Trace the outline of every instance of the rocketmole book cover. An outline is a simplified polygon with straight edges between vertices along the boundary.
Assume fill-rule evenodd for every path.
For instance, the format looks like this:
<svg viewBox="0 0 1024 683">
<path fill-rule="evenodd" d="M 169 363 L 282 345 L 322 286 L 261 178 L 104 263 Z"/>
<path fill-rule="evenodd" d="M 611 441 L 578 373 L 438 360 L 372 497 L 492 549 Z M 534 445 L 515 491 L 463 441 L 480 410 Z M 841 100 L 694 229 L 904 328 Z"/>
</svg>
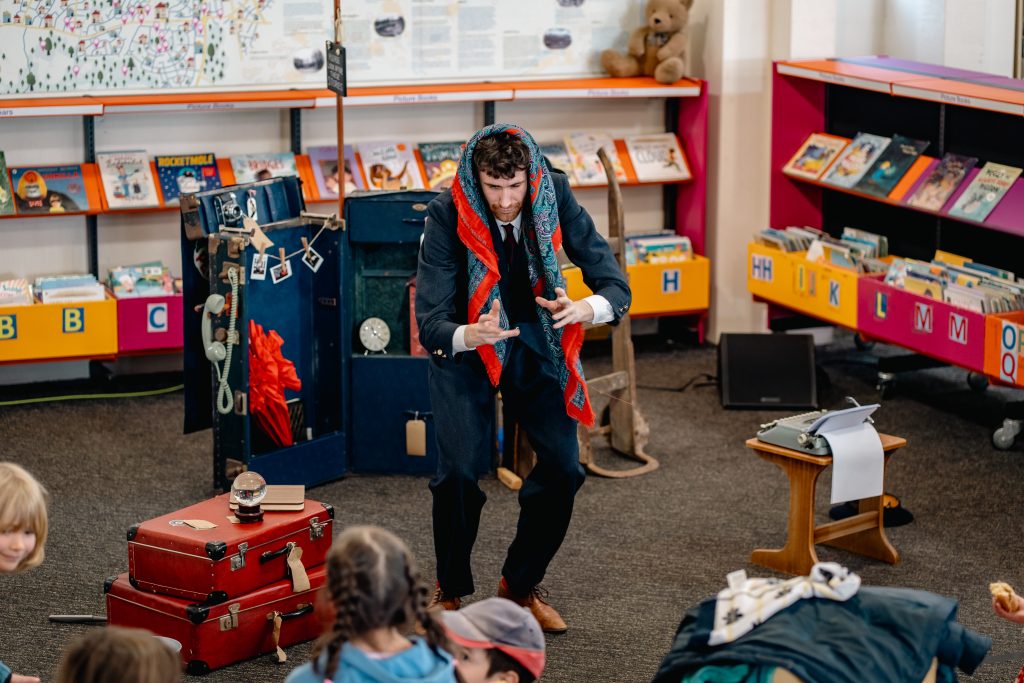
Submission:
<svg viewBox="0 0 1024 683">
<path fill-rule="evenodd" d="M 177 204 L 180 194 L 189 194 L 218 188 L 222 186 L 215 155 L 211 153 L 199 153 L 201 154 L 156 156 L 155 161 L 159 181 L 165 204 Z"/>
</svg>

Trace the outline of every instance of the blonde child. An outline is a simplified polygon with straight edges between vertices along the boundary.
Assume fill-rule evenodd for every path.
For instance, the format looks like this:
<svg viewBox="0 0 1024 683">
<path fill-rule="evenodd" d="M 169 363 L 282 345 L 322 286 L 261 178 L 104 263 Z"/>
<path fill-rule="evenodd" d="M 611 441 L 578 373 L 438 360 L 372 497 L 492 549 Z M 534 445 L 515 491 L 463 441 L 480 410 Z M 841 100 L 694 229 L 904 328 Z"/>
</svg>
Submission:
<svg viewBox="0 0 1024 683">
<path fill-rule="evenodd" d="M 146 630 L 116 627 L 96 628 L 74 641 L 65 652 L 57 677 L 57 683 L 177 683 L 181 678 L 181 662 L 178 654 Z"/>
<path fill-rule="evenodd" d="M 441 648 L 448 646 L 443 627 L 428 610 L 429 588 L 420 578 L 409 549 L 392 533 L 378 527 L 360 526 L 347 529 L 336 539 L 327 557 L 327 593 L 336 613 L 332 624 L 315 648 L 313 661 L 294 670 L 286 679 L 286 683 L 368 683 L 400 680 L 410 683 L 455 683 L 452 657 Z M 422 638 L 408 635 L 417 626 L 426 635 Z"/>
<path fill-rule="evenodd" d="M 43 559 L 48 527 L 46 504 L 46 490 L 23 468 L 12 463 L 0 462 L 0 573 L 11 574 L 24 571 L 40 564 Z M 0 683 L 39 683 L 39 678 L 14 673 L 0 661 Z"/>
</svg>

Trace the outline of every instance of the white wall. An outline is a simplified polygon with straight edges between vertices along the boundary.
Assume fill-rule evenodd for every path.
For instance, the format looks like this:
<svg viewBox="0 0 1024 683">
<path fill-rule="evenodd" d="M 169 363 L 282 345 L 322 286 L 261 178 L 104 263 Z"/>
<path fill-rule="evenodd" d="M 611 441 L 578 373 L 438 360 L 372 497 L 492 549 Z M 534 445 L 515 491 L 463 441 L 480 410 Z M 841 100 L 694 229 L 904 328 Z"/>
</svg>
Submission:
<svg viewBox="0 0 1024 683">
<path fill-rule="evenodd" d="M 839 16 L 835 56 L 878 54 L 1007 76 L 1013 76 L 1017 0 L 838 0 Z"/>
</svg>

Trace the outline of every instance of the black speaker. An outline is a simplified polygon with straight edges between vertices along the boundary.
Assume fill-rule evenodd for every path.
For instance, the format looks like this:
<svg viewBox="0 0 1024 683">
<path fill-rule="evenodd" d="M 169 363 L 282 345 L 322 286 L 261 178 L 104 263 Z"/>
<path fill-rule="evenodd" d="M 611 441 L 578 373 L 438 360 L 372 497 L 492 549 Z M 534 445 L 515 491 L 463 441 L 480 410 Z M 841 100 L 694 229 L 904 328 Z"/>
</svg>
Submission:
<svg viewBox="0 0 1024 683">
<path fill-rule="evenodd" d="M 718 370 L 720 381 L 722 406 L 729 408 L 818 408 L 818 402 L 815 378 L 815 350 L 812 336 L 807 334 L 742 334 L 726 333 L 721 335 L 718 348 Z"/>
</svg>

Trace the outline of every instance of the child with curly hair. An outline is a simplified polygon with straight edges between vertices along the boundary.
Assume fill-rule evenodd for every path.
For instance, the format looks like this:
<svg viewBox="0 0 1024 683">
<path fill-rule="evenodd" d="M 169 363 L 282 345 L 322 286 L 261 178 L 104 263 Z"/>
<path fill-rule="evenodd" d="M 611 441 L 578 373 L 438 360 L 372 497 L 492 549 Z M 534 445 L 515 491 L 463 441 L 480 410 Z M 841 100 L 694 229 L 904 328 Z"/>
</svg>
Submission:
<svg viewBox="0 0 1024 683">
<path fill-rule="evenodd" d="M 347 529 L 336 539 L 327 556 L 327 594 L 336 612 L 333 623 L 316 646 L 313 660 L 290 673 L 285 683 L 388 683 L 398 680 L 411 683 L 455 683 L 452 658 L 443 648 L 448 647 L 444 629 L 428 610 L 429 589 L 421 579 L 410 551 L 398 537 L 383 529 L 371 526 L 358 526 Z M 418 626 L 425 635 L 421 638 L 409 633 Z"/>
</svg>

